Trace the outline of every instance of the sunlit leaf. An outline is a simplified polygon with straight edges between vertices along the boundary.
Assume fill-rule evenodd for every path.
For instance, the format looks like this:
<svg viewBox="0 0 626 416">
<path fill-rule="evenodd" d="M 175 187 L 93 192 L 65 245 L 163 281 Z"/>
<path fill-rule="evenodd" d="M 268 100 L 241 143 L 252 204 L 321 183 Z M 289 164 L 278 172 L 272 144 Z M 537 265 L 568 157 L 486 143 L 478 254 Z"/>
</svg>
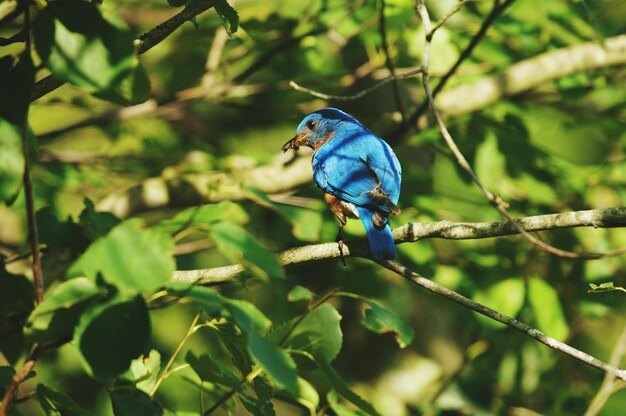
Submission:
<svg viewBox="0 0 626 416">
<path fill-rule="evenodd" d="M 533 277 L 528 281 L 528 295 L 530 303 L 534 311 L 538 329 L 558 340 L 563 341 L 567 336 L 569 329 L 559 298 L 557 291 L 541 278 Z"/>
<path fill-rule="evenodd" d="M 158 378 L 161 364 L 161 358 L 160 354 L 157 350 L 152 349 L 147 356 L 143 355 L 136 359 L 132 360 L 129 370 L 124 377 L 127 378 L 136 385 L 137 389 L 150 393 Z"/>
<path fill-rule="evenodd" d="M 21 142 L 21 133 L 20 128 L 4 119 L 0 118 L 0 200 L 5 201 L 13 197 L 22 179 L 24 172 L 24 166 L 25 162 Z"/>
<path fill-rule="evenodd" d="M 366 301 L 367 308 L 365 308 L 364 315 L 362 322 L 365 327 L 376 333 L 382 334 L 390 332 L 394 333 L 399 346 L 403 349 L 412 342 L 414 335 L 414 331 L 412 327 L 393 312 L 370 300 Z"/>
<path fill-rule="evenodd" d="M 162 223 L 168 230 L 177 231 L 183 228 L 195 225 L 204 225 L 224 221 L 241 225 L 248 221 L 248 214 L 242 209 L 240 205 L 229 201 L 223 201 L 215 204 L 209 204 L 187 209 L 180 212 L 172 218 L 166 220 Z"/>
<path fill-rule="evenodd" d="M 477 292 L 474 297 L 475 301 L 496 310 L 501 313 L 511 317 L 515 317 L 523 305 L 525 293 L 525 289 L 524 282 L 521 278 L 513 277 L 501 281 L 491 285 L 484 289 Z M 478 314 L 478 319 L 488 326 L 501 329 L 506 327 L 505 325 Z"/>
<path fill-rule="evenodd" d="M 314 298 L 315 294 L 308 289 L 299 285 L 297 285 L 288 293 L 287 298 L 291 302 L 295 302 L 305 300 L 310 300 Z"/>
<path fill-rule="evenodd" d="M 78 346 L 85 369 L 96 378 L 104 380 L 112 378 L 121 374 L 129 368 L 132 360 L 140 356 L 145 350 L 150 340 L 151 331 L 150 320 L 146 304 L 141 295 L 129 300 L 114 300 L 91 308 L 84 313 L 75 332 L 74 342 Z"/>
<path fill-rule="evenodd" d="M 108 282 L 115 285 L 121 290 L 128 293 L 144 292 L 151 292 L 165 285 L 169 280 L 174 269 L 174 262 L 172 257 L 173 243 L 169 235 L 160 229 L 144 229 L 136 219 L 119 224 L 105 236 L 93 243 L 81 257 L 73 264 L 68 272 L 68 276 L 84 276 L 94 279 L 100 275 Z"/>
<path fill-rule="evenodd" d="M 135 55 L 134 40 L 130 32 L 105 20 L 96 4 L 80 0 L 65 0 L 61 2 L 51 2 L 37 15 L 33 29 L 36 49 L 43 62 L 52 72 L 58 78 L 93 93 L 97 93 L 115 102 L 136 103 L 146 99 L 149 86 L 144 71 L 140 66 Z"/>
<path fill-rule="evenodd" d="M 611 291 L 621 291 L 626 292 L 625 288 L 619 286 L 615 286 L 613 282 L 606 282 L 599 285 L 598 285 L 591 283 L 589 284 L 590 288 L 589 292 L 591 293 L 595 293 Z"/>
</svg>

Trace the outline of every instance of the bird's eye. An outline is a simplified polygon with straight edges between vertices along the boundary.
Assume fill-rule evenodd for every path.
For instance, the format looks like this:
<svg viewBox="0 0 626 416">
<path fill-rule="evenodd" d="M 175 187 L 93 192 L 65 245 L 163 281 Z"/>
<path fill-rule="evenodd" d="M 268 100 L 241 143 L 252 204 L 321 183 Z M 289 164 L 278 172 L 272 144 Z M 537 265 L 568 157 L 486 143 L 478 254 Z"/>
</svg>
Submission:
<svg viewBox="0 0 626 416">
<path fill-rule="evenodd" d="M 310 130 L 314 130 L 317 126 L 318 122 L 317 121 L 312 119 L 307 122 L 307 128 Z"/>
</svg>

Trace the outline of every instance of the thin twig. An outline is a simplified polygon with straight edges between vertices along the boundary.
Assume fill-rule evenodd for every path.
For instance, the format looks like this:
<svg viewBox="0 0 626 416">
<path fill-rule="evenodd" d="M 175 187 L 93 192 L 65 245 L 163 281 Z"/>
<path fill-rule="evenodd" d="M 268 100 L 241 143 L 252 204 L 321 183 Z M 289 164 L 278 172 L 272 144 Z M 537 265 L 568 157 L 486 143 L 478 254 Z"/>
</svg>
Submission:
<svg viewBox="0 0 626 416">
<path fill-rule="evenodd" d="M 399 80 L 409 78 L 418 75 L 422 73 L 422 68 L 419 68 L 399 74 L 390 76 L 383 79 L 374 85 L 355 94 L 351 95 L 332 95 L 319 92 L 302 86 L 293 81 L 288 82 L 290 87 L 297 91 L 306 93 L 318 98 L 329 100 L 348 101 L 360 99 L 371 92 L 395 80 Z"/>
<path fill-rule="evenodd" d="M 439 82 L 433 91 L 432 96 L 436 97 L 438 93 L 442 90 L 449 80 L 457 71 L 463 62 L 470 57 L 474 49 L 482 40 L 485 36 L 489 28 L 493 25 L 496 20 L 515 0 L 506 0 L 501 3 L 496 0 L 490 12 L 481 25 L 477 33 L 472 38 L 470 42 L 461 53 L 455 62 L 445 74 L 440 78 Z M 399 137 L 414 129 L 417 122 L 428 108 L 429 102 L 424 102 L 413 114 L 409 119 L 408 130 L 403 128 L 393 134 L 392 137 Z M 429 24 L 429 28 L 425 30 L 427 39 L 431 38 L 435 31 Z"/>
<path fill-rule="evenodd" d="M 429 36 L 431 36 L 441 27 L 445 24 L 445 22 L 455 14 L 460 11 L 463 6 L 467 3 L 473 0 L 459 0 L 456 6 L 444 16 L 437 21 L 433 26 L 430 31 Z"/>
<path fill-rule="evenodd" d="M 416 7 L 418 13 L 425 27 L 426 37 L 422 61 L 423 69 L 422 80 L 424 89 L 426 93 L 428 104 L 435 119 L 438 128 L 447 145 L 452 152 L 459 166 L 467 172 L 488 200 L 500 214 L 512 223 L 525 238 L 535 246 L 552 254 L 561 257 L 573 259 L 587 259 L 598 258 L 597 253 L 577 253 L 556 248 L 533 236 L 517 224 L 507 210 L 508 204 L 499 197 L 491 192 L 482 182 L 472 168 L 467 160 L 459 149 L 447 128 L 435 105 L 434 97 L 434 93 L 430 86 L 429 79 L 429 66 L 431 43 L 432 37 L 427 35 L 432 32 L 430 19 L 425 4 L 425 0 L 417 0 Z"/>
<path fill-rule="evenodd" d="M 485 316 L 513 328 L 553 349 L 564 353 L 570 356 L 617 378 L 626 381 L 626 371 L 604 362 L 586 353 L 546 335 L 540 331 L 488 307 L 463 296 L 456 292 L 438 284 L 412 271 L 396 261 L 380 261 L 379 264 L 418 285 L 423 287 L 432 292 L 444 297 Z"/>
<path fill-rule="evenodd" d="M 13 376 L 0 405 L 0 416 L 7 416 L 9 408 L 13 400 L 19 386 L 26 378 L 34 368 L 41 353 L 42 349 L 40 344 L 34 344 L 26 360 L 18 372 L 16 372 Z"/>
<path fill-rule="evenodd" d="M 170 374 L 169 370 L 180 352 L 182 348 L 191 335 L 193 335 L 198 328 L 196 325 L 201 316 L 202 312 L 203 311 L 199 310 L 192 321 L 186 334 L 181 340 L 177 346 L 174 352 L 161 372 L 149 394 L 152 398 L 166 377 Z"/>
<path fill-rule="evenodd" d="M 389 49 L 386 26 L 385 11 L 385 0 L 380 0 L 379 32 L 380 32 L 382 48 L 385 55 L 385 64 L 392 78 L 392 86 L 397 109 L 401 115 L 402 124 L 407 124 L 407 116 L 401 93 L 400 87 L 396 75 L 396 71 Z"/>
</svg>

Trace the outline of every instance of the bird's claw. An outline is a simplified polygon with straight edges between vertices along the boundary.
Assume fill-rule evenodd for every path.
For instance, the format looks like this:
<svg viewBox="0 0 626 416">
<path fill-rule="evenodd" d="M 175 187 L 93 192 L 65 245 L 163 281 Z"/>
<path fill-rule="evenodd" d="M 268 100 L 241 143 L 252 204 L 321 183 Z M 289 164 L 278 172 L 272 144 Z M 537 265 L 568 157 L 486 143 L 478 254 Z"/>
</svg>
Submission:
<svg viewBox="0 0 626 416">
<path fill-rule="evenodd" d="M 336 239 L 337 244 L 338 242 L 338 249 L 340 253 L 340 256 L 343 266 L 346 267 L 346 262 L 345 257 L 343 252 L 344 244 L 344 239 L 342 231 L 342 229 L 340 229 L 338 233 Z"/>
</svg>

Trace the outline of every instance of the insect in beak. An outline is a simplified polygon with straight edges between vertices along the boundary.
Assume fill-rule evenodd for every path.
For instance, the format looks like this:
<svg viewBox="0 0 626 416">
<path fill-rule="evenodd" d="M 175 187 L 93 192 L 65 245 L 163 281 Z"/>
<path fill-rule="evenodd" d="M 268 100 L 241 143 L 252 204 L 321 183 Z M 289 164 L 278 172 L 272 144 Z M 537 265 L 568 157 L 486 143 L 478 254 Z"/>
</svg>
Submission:
<svg viewBox="0 0 626 416">
<path fill-rule="evenodd" d="M 309 133 L 300 133 L 295 136 L 290 140 L 282 146 L 282 148 L 283 152 L 287 152 L 286 151 L 291 149 L 296 150 L 298 150 L 300 146 L 306 145 L 306 141 L 309 136 Z"/>
</svg>

